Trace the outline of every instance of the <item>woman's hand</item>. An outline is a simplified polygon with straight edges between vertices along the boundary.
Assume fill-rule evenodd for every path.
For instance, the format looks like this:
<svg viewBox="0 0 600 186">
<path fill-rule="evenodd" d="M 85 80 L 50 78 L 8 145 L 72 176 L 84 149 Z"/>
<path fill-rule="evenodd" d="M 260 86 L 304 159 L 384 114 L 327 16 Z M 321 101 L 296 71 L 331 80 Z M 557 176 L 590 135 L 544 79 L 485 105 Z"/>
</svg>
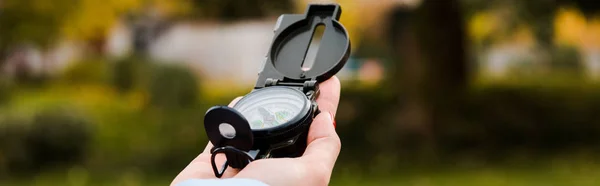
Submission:
<svg viewBox="0 0 600 186">
<path fill-rule="evenodd" d="M 321 112 L 314 120 L 310 127 L 307 142 L 307 146 L 306 150 L 302 156 L 297 158 L 284 158 L 260 159 L 252 162 L 240 171 L 229 167 L 221 178 L 242 178 L 258 180 L 269 185 L 328 185 L 333 168 L 339 154 L 341 146 L 341 142 L 335 130 L 335 126 L 334 117 L 336 113 L 340 95 L 340 83 L 338 78 L 334 76 L 328 80 L 320 83 L 320 94 L 317 100 L 318 105 Z M 190 179 L 215 179 L 210 161 L 212 144 L 209 143 L 202 153 L 194 159 L 175 179 L 171 185 L 175 185 L 182 181 Z M 222 164 L 226 161 L 224 154 L 219 154 L 216 158 L 217 165 Z M 233 106 L 240 98 L 236 98 L 229 106 Z"/>
</svg>

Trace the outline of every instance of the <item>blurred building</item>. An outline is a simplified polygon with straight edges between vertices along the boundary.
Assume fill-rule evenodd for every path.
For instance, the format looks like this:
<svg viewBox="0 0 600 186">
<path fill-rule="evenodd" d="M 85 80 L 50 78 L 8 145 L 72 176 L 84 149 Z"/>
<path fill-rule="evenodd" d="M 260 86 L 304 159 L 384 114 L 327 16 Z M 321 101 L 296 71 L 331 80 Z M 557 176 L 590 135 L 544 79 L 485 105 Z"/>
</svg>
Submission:
<svg viewBox="0 0 600 186">
<path fill-rule="evenodd" d="M 211 79 L 226 79 L 244 83 L 252 83 L 255 79 L 258 71 L 264 59 L 272 40 L 273 32 L 274 20 L 260 21 L 242 22 L 230 24 L 210 24 L 186 23 L 175 25 L 167 31 L 150 46 L 150 55 L 162 61 L 178 61 L 190 64 L 204 76 Z"/>
</svg>

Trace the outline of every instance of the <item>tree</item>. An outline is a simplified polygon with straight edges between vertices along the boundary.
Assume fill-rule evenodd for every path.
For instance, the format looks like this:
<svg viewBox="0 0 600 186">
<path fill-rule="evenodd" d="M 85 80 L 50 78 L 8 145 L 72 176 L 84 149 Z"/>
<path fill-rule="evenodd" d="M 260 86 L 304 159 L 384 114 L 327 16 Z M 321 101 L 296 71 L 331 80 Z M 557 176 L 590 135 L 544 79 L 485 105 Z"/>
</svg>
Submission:
<svg viewBox="0 0 600 186">
<path fill-rule="evenodd" d="M 233 0 L 193 0 L 194 4 L 199 16 L 205 18 L 227 20 L 231 20 L 255 18 L 286 13 L 293 8 L 293 3 L 289 0 L 282 0 L 278 1 L 268 0 L 247 0 L 243 1 Z"/>
<path fill-rule="evenodd" d="M 60 37 L 62 26 L 66 17 L 76 8 L 72 5 L 77 5 L 80 0 L 57 0 L 53 1 L 37 0 L 7 0 L 0 2 L 0 68 L 5 67 L 6 58 L 10 55 L 15 54 L 13 60 L 16 66 L 17 80 L 23 80 L 28 81 L 35 77 L 31 75 L 31 67 L 24 54 L 25 50 L 32 48 L 42 51 L 46 51 Z"/>
<path fill-rule="evenodd" d="M 510 13 L 503 16 L 500 24 L 504 25 L 505 30 L 495 32 L 500 32 L 511 33 L 516 31 L 522 25 L 528 25 L 531 29 L 535 38 L 540 59 L 544 67 L 555 68 L 557 63 L 555 60 L 561 56 L 554 56 L 562 50 L 554 45 L 555 31 L 554 19 L 559 9 L 563 7 L 575 7 L 582 11 L 584 15 L 589 18 L 600 13 L 600 4 L 593 0 L 529 0 L 525 1 L 521 0 L 463 0 L 464 4 L 468 7 L 468 12 L 472 14 L 472 12 L 491 9 L 507 9 Z M 578 63 L 580 61 L 570 60 L 574 63 Z"/>
<path fill-rule="evenodd" d="M 70 15 L 64 30 L 67 37 L 76 40 L 87 41 L 93 52 L 98 53 L 103 53 L 104 43 L 111 29 L 120 21 L 127 21 L 126 24 L 130 24 L 135 28 L 139 22 L 158 21 L 162 19 L 167 19 L 173 16 L 180 16 L 190 12 L 188 0 L 106 0 L 102 1 L 94 0 L 80 0 L 81 2 L 78 6 L 76 11 Z"/>
<path fill-rule="evenodd" d="M 591 17 L 599 14 L 600 12 L 600 2 L 599 4 L 597 0 L 558 0 L 560 4 L 565 5 L 571 5 L 576 7 L 580 9 L 587 17 Z"/>
<path fill-rule="evenodd" d="M 4 0 L 0 6 L 0 62 L 7 55 L 8 51 L 15 49 L 18 45 L 25 44 L 33 45 L 42 49 L 48 48 L 60 35 L 61 27 L 64 22 L 67 15 L 74 10 L 74 5 L 78 4 L 78 0 L 56 0 L 52 1 L 40 0 Z"/>
<path fill-rule="evenodd" d="M 391 16 L 390 38 L 395 59 L 390 66 L 390 80 L 389 84 L 403 99 L 403 107 L 400 112 L 404 116 L 402 121 L 396 121 L 400 124 L 399 131 L 409 134 L 403 135 L 417 138 L 415 139 L 406 139 L 411 143 L 422 143 L 416 147 L 426 147 L 425 151 L 436 144 L 435 133 L 449 122 L 444 120 L 450 119 L 467 85 L 469 77 L 469 66 L 465 57 L 466 53 L 465 36 L 461 7 L 458 1 L 454 0 L 437 1 L 433 0 L 426 0 L 415 10 L 400 7 L 394 10 Z"/>
</svg>

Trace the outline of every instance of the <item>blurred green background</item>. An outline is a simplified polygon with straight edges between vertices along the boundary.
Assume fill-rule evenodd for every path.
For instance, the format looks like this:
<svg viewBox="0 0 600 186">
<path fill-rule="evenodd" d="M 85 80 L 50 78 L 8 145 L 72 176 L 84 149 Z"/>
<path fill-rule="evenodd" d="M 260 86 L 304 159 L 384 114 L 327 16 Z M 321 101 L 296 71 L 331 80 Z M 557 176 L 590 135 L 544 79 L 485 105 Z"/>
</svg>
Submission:
<svg viewBox="0 0 600 186">
<path fill-rule="evenodd" d="M 343 9 L 341 21 L 349 31 L 353 46 L 351 59 L 338 75 L 342 81 L 342 95 L 336 120 L 343 147 L 332 178 L 332 185 L 593 185 L 600 185 L 600 2 L 593 0 L 338 0 Z M 0 0 L 0 185 L 127 185 L 167 185 L 204 147 L 207 141 L 203 127 L 203 113 L 212 105 L 227 105 L 231 99 L 251 91 L 259 68 L 272 39 L 272 28 L 281 13 L 302 13 L 308 3 L 334 1 L 272 0 Z"/>
</svg>

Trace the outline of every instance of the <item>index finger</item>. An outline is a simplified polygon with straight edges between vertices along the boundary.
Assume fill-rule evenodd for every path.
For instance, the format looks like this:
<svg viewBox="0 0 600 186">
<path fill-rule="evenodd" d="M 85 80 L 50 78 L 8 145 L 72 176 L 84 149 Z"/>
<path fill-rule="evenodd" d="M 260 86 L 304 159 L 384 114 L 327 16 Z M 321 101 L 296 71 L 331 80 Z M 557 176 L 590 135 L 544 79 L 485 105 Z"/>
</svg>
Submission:
<svg viewBox="0 0 600 186">
<path fill-rule="evenodd" d="M 339 100 L 340 88 L 340 83 L 338 78 L 334 76 L 321 84 L 321 94 L 317 100 L 321 113 L 315 117 L 310 127 L 307 138 L 307 146 L 302 158 L 306 160 L 323 166 L 327 170 L 332 170 L 341 147 L 341 142 L 335 130 L 333 122 L 333 118 L 336 112 Z"/>
<path fill-rule="evenodd" d="M 332 76 L 331 78 L 319 84 L 319 88 L 320 94 L 316 100 L 319 108 L 321 112 L 327 112 L 334 116 L 336 115 L 338 103 L 339 103 L 341 88 L 340 82 L 338 78 L 336 76 Z"/>
</svg>

